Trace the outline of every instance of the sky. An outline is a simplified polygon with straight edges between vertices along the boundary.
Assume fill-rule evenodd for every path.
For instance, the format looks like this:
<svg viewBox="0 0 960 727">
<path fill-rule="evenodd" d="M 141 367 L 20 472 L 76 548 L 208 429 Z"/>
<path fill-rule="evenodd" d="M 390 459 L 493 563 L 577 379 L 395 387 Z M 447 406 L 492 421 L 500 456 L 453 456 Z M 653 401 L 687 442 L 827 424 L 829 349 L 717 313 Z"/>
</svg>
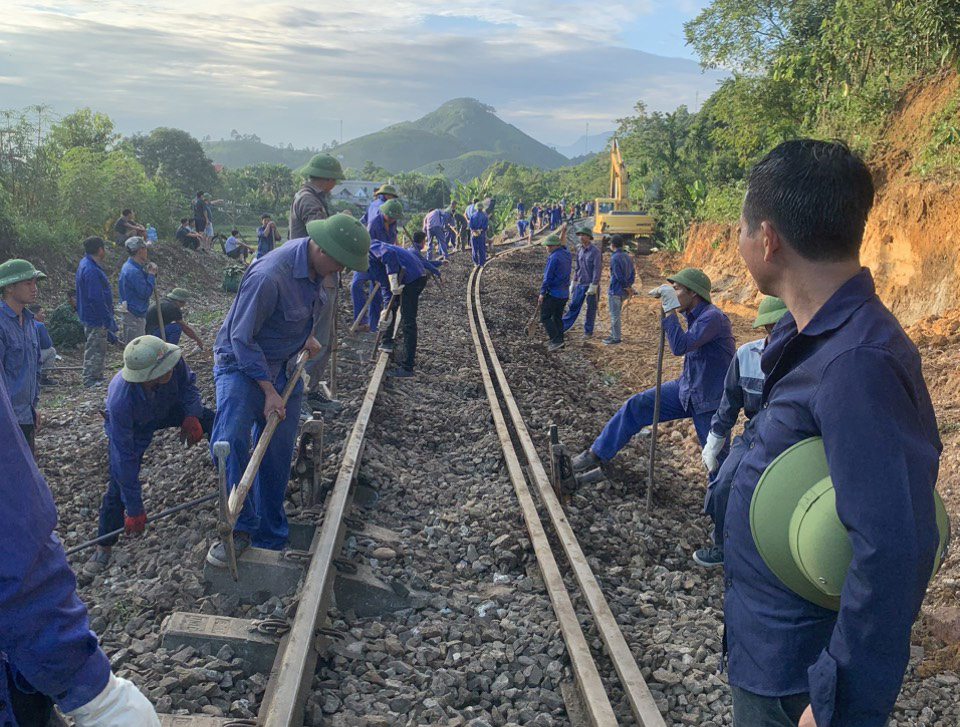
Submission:
<svg viewBox="0 0 960 727">
<path fill-rule="evenodd" d="M 710 94 L 722 76 L 713 70 L 704 74 L 683 37 L 683 24 L 710 3 L 706 0 L 640 0 L 604 3 L 557 0 L 466 0 L 396 0 L 390 3 L 254 2 L 247 0 L 54 0 L 34 2 L 3 0 L 4 19 L 0 29 L 0 111 L 44 103 L 60 116 L 85 106 L 108 114 L 124 135 L 165 125 L 183 129 L 198 137 L 229 138 L 231 131 L 257 134 L 265 143 L 316 147 L 342 137 L 345 141 L 396 122 L 417 119 L 451 98 L 470 96 L 495 108 L 499 117 L 547 144 L 573 144 L 589 126 L 591 132 L 609 131 L 642 100 L 649 110 L 672 110 L 682 103 L 695 110 Z"/>
</svg>

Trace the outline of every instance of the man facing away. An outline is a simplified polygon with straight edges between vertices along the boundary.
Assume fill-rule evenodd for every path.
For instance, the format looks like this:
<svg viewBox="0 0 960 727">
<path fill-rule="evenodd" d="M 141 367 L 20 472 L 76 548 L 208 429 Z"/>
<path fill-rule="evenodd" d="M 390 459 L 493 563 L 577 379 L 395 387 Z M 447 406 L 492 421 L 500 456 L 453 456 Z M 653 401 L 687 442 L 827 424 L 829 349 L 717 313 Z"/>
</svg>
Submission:
<svg viewBox="0 0 960 727">
<path fill-rule="evenodd" d="M 75 286 L 77 298 L 77 317 L 84 326 L 86 337 L 83 362 L 83 384 L 87 389 L 102 382 L 107 343 L 117 343 L 117 325 L 114 318 L 112 290 L 102 265 L 106 252 L 104 241 L 98 237 L 87 237 L 83 243 L 85 254 L 78 266 L 75 276 Z"/>
<path fill-rule="evenodd" d="M 635 281 L 635 269 L 631 256 L 623 250 L 624 240 L 620 235 L 614 235 L 609 242 L 613 251 L 609 262 L 610 270 L 608 289 L 608 308 L 610 319 L 610 334 L 601 342 L 606 345 L 616 345 L 622 343 L 621 332 L 621 312 L 624 299 L 633 295 L 633 285 Z"/>
</svg>

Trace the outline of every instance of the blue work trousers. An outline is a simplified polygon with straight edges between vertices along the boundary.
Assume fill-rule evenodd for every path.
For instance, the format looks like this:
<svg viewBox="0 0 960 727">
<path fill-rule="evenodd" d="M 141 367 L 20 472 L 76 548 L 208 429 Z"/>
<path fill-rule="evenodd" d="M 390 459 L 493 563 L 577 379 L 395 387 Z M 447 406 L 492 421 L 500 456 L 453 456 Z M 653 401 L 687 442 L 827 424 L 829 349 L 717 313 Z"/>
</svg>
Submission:
<svg viewBox="0 0 960 727">
<path fill-rule="evenodd" d="M 431 227 L 428 232 L 427 247 L 427 260 L 433 260 L 433 253 L 434 241 L 436 241 L 438 255 L 445 260 L 448 258 L 448 251 L 443 229 L 442 227 Z"/>
<path fill-rule="evenodd" d="M 733 727 L 795 727 L 810 701 L 808 692 L 780 697 L 768 697 L 755 694 L 731 685 L 733 700 Z"/>
<path fill-rule="evenodd" d="M 475 265 L 484 266 L 486 259 L 486 241 L 485 236 L 475 236 L 471 238 L 472 260 Z"/>
<path fill-rule="evenodd" d="M 351 297 L 354 311 L 354 322 L 358 318 L 374 283 L 368 273 L 354 272 L 350 286 Z M 371 302 L 364 322 L 368 323 L 370 331 L 377 331 L 382 305 L 382 297 L 379 290 Z"/>
<path fill-rule="evenodd" d="M 567 311 L 562 318 L 563 332 L 568 331 L 574 324 L 580 312 L 585 299 L 586 301 L 586 313 L 584 323 L 584 334 L 590 334 L 594 331 L 597 309 L 597 294 L 587 296 L 588 284 L 577 283 L 574 289 Z"/>
<path fill-rule="evenodd" d="M 298 429 L 303 385 L 302 380 L 297 382 L 286 405 L 286 417 L 280 421 L 268 446 L 257 475 L 241 510 L 234 530 L 249 533 L 253 546 L 280 551 L 287 543 L 289 530 L 284 509 L 284 500 L 290 472 L 291 458 Z M 228 490 L 232 491 L 240 481 L 249 460 L 251 448 L 258 440 L 266 424 L 263 412 L 265 396 L 257 382 L 233 366 L 217 367 L 213 368 L 218 406 L 210 445 L 218 441 L 226 441 L 231 445 L 226 470 Z M 281 393 L 288 378 L 284 368 L 273 383 L 277 391 Z"/>
<path fill-rule="evenodd" d="M 111 476 L 108 484 L 108 488 L 102 499 L 99 515 L 98 528 L 98 537 L 124 527 L 124 521 L 125 509 L 122 501 L 120 484 Z M 184 410 L 179 405 L 171 409 L 166 417 L 157 426 L 154 431 L 167 428 L 178 428 L 182 425 L 184 417 Z M 210 437 L 215 416 L 214 412 L 208 408 L 204 407 L 200 422 L 204 434 Z M 105 547 L 113 546 L 118 541 L 118 535 L 103 541 L 101 545 Z M 139 469 L 146 447 L 139 454 L 138 470 Z"/>
<path fill-rule="evenodd" d="M 651 388 L 630 397 L 607 423 L 590 449 L 603 461 L 611 460 L 643 427 L 652 425 L 655 395 L 655 389 Z M 674 380 L 662 383 L 659 421 L 663 422 L 687 418 L 692 419 L 701 447 L 705 444 L 714 410 L 698 413 L 683 407 L 679 395 L 679 381 Z M 726 447 L 721 456 L 726 457 Z"/>
<path fill-rule="evenodd" d="M 723 460 L 718 457 L 719 466 L 709 481 L 705 496 L 703 512 L 712 518 L 714 525 L 713 539 L 715 544 L 722 549 L 724 542 L 724 534 L 725 514 L 730 493 L 733 479 L 741 458 L 747 450 L 747 446 L 742 437 L 737 436 L 729 448 L 729 452 Z"/>
</svg>

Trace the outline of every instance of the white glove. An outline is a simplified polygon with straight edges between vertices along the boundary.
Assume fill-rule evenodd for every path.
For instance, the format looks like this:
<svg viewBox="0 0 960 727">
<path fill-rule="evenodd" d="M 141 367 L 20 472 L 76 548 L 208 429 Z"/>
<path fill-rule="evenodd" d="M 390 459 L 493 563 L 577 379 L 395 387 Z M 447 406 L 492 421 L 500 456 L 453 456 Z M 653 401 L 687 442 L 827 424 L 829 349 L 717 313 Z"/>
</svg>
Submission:
<svg viewBox="0 0 960 727">
<path fill-rule="evenodd" d="M 648 292 L 651 297 L 660 299 L 662 308 L 665 314 L 672 311 L 680 308 L 676 292 L 670 284 L 664 284 Z"/>
<path fill-rule="evenodd" d="M 392 324 L 393 316 L 393 311 L 388 308 L 386 308 L 381 311 L 380 315 L 379 320 L 381 326 L 387 326 Z"/>
<path fill-rule="evenodd" d="M 155 276 L 158 272 L 158 267 L 156 263 L 152 262 L 148 262 L 145 268 L 147 273 Z"/>
<path fill-rule="evenodd" d="M 106 687 L 92 701 L 66 714 L 74 719 L 76 727 L 159 727 L 160 723 L 153 706 L 131 681 L 114 676 L 111 672 Z"/>
<path fill-rule="evenodd" d="M 726 438 L 717 436 L 712 431 L 708 433 L 707 440 L 703 448 L 701 456 L 702 462 L 708 473 L 713 473 L 718 467 L 718 456 L 726 442 Z"/>
<path fill-rule="evenodd" d="M 597 291 L 597 284 L 593 283 L 594 284 L 590 284 L 587 291 L 587 295 L 590 296 L 596 295 Z"/>
<path fill-rule="evenodd" d="M 398 274 L 389 274 L 388 277 L 390 285 L 390 289 L 391 293 L 395 295 L 399 295 L 403 289 L 405 285 L 400 284 Z"/>
<path fill-rule="evenodd" d="M 569 286 L 568 294 L 568 298 L 572 298 L 574 289 L 576 286 L 576 282 L 572 279 Z"/>
</svg>

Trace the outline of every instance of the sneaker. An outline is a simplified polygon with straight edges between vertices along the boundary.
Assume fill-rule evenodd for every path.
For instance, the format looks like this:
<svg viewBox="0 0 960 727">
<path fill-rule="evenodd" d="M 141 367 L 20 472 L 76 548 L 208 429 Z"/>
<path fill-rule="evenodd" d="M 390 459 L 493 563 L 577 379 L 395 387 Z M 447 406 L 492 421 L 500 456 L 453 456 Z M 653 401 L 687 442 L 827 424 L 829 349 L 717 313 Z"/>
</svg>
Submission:
<svg viewBox="0 0 960 727">
<path fill-rule="evenodd" d="M 393 353 L 394 349 L 394 345 L 393 341 L 385 341 L 381 342 L 379 347 L 381 352 L 388 353 Z"/>
<path fill-rule="evenodd" d="M 408 378 L 415 377 L 415 374 L 413 370 L 400 367 L 396 367 L 387 371 L 387 375 L 394 378 Z"/>
<path fill-rule="evenodd" d="M 608 337 L 602 340 L 603 345 L 616 345 L 622 343 L 621 339 L 615 339 Z"/>
<path fill-rule="evenodd" d="M 94 576 L 99 574 L 106 569 L 111 560 L 111 549 L 98 546 L 83 567 L 83 572 L 88 575 Z"/>
<path fill-rule="evenodd" d="M 547 347 L 547 352 L 554 352 L 563 349 L 565 345 L 563 341 L 558 343 L 550 343 Z"/>
<path fill-rule="evenodd" d="M 220 568 L 225 568 L 229 567 L 225 548 L 222 542 L 218 541 L 211 546 L 206 557 L 206 562 L 213 566 Z M 234 547 L 237 558 L 250 546 L 250 538 L 249 534 L 243 531 L 238 531 L 234 533 Z"/>
<path fill-rule="evenodd" d="M 710 547 L 698 549 L 692 556 L 695 563 L 705 568 L 711 568 L 723 565 L 723 548 L 715 545 Z"/>
<path fill-rule="evenodd" d="M 321 393 L 317 391 L 308 394 L 306 398 L 307 406 L 313 411 L 320 411 L 326 413 L 334 413 L 339 412 L 342 408 L 342 403 L 336 400 L 329 399 Z"/>
<path fill-rule="evenodd" d="M 574 472 L 581 472 L 598 466 L 602 464 L 600 458 L 589 448 L 573 458 L 571 462 Z"/>
</svg>

